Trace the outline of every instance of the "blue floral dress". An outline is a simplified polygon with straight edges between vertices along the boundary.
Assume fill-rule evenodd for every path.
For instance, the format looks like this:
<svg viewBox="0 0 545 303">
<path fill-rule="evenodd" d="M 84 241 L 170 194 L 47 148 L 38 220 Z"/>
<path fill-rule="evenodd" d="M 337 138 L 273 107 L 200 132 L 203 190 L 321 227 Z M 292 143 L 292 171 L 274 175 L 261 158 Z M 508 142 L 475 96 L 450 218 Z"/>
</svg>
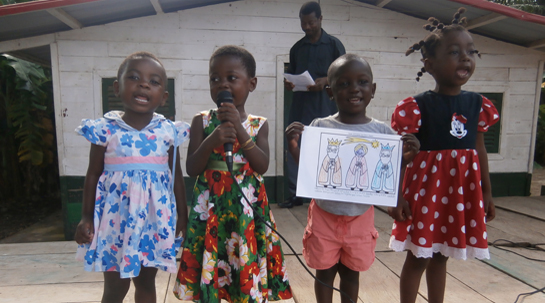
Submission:
<svg viewBox="0 0 545 303">
<path fill-rule="evenodd" d="M 76 131 L 94 145 L 106 146 L 104 170 L 97 184 L 94 215 L 94 238 L 90 244 L 79 245 L 76 258 L 84 262 L 84 269 L 88 271 L 119 271 L 121 278 L 130 278 L 138 276 L 141 266 L 154 267 L 173 273 L 178 272 L 175 258 L 182 239 L 175 239 L 176 219 L 177 215 L 175 198 L 172 189 L 174 178 L 171 173 L 168 163 L 168 151 L 171 146 L 178 146 L 189 138 L 189 124 L 182 122 L 173 122 L 156 113 L 147 127 L 139 131 L 126 124 L 122 119 L 123 112 L 112 111 L 105 114 L 103 118 L 94 120 L 84 119 Z"/>
</svg>

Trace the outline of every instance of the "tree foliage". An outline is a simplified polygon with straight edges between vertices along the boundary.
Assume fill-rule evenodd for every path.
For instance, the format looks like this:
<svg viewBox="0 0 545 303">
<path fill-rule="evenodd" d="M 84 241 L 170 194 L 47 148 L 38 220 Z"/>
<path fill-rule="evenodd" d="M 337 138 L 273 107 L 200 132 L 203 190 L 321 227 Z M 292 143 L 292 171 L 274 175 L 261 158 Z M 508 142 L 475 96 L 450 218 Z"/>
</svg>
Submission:
<svg viewBox="0 0 545 303">
<path fill-rule="evenodd" d="M 41 191 L 48 190 L 43 184 L 58 183 L 58 179 L 56 155 L 56 144 L 55 140 L 52 85 L 50 69 L 11 56 L 3 53 L 0 57 L 0 200 L 27 197 L 34 195 L 42 195 Z"/>
<path fill-rule="evenodd" d="M 545 0 L 489 0 L 489 1 L 497 3 L 511 7 L 517 9 L 527 12 L 541 15 L 545 15 Z"/>
</svg>

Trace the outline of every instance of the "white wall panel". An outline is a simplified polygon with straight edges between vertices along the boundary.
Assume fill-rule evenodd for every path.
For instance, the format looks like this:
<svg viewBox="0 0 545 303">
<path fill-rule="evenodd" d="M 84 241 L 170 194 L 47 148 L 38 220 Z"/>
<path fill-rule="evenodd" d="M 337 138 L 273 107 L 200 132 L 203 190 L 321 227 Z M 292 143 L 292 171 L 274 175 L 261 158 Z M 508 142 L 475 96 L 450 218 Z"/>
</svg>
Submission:
<svg viewBox="0 0 545 303">
<path fill-rule="evenodd" d="M 268 117 L 271 157 L 268 176 L 282 175 L 283 107 L 282 65 L 287 60 L 290 47 L 303 36 L 298 17 L 299 8 L 306 0 L 280 0 L 271 1 L 249 0 L 208 6 L 171 13 L 140 18 L 55 34 L 58 54 L 58 70 L 59 86 L 56 98 L 57 127 L 61 127 L 59 145 L 64 147 L 64 158 L 61 162 L 61 175 L 85 175 L 89 143 L 72 132 L 82 118 L 90 118 L 101 113 L 101 77 L 114 77 L 121 61 L 130 53 L 141 50 L 153 52 L 163 61 L 169 76 L 175 78 L 177 119 L 189 122 L 196 113 L 215 106 L 209 95 L 208 72 L 208 59 L 218 47 L 228 44 L 241 45 L 256 57 L 258 84 L 256 91 L 251 93 L 246 106 L 247 112 Z M 351 0 L 323 0 L 321 4 L 324 17 L 323 28 L 343 42 L 347 51 L 364 56 L 372 66 L 377 87 L 377 92 L 368 109 L 369 115 L 388 122 L 395 106 L 400 100 L 435 87 L 435 83 L 429 74 L 425 74 L 419 83 L 415 81 L 416 74 L 422 66 L 420 53 L 404 56 L 406 49 L 427 34 L 421 27 L 425 21 Z M 504 96 L 500 153 L 489 156 L 493 172 L 527 171 L 535 105 L 536 79 L 539 61 L 545 58 L 542 53 L 479 36 L 474 36 L 475 42 L 483 57 L 477 60 L 476 73 L 463 89 L 484 92 L 502 92 Z M 181 150 L 184 171 L 186 145 Z"/>
<path fill-rule="evenodd" d="M 511 94 L 515 95 L 522 94 L 530 94 L 534 92 L 535 92 L 537 83 L 533 81 L 531 82 L 510 82 L 510 88 Z"/>
<path fill-rule="evenodd" d="M 517 82 L 520 81 L 525 81 L 534 82 L 537 77 L 537 73 L 538 71 L 534 68 L 510 68 L 509 71 L 509 81 Z"/>
<path fill-rule="evenodd" d="M 59 55 L 62 56 L 91 57 L 108 57 L 107 44 L 102 42 L 98 43 L 95 41 L 73 40 L 57 40 L 58 42 Z"/>
</svg>

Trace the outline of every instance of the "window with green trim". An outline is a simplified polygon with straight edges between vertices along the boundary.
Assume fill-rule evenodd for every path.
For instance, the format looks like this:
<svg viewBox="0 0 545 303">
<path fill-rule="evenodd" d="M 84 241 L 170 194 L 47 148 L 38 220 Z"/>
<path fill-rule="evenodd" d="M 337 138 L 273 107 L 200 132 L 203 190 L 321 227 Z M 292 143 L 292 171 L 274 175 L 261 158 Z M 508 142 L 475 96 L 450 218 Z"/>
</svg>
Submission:
<svg viewBox="0 0 545 303">
<path fill-rule="evenodd" d="M 114 92 L 113 83 L 117 78 L 102 78 L 102 89 L 103 111 L 105 113 L 112 110 L 123 110 L 123 106 L 120 98 L 116 97 Z M 174 90 L 174 79 L 168 78 L 168 91 L 169 95 L 167 100 L 165 104 L 157 109 L 156 112 L 163 115 L 168 119 L 174 121 L 175 115 Z"/>
<path fill-rule="evenodd" d="M 489 99 L 493 103 L 497 110 L 500 115 L 500 119 L 497 123 L 490 127 L 486 133 L 484 133 L 485 146 L 488 153 L 498 153 L 499 151 L 500 142 L 501 120 L 502 119 L 501 115 L 503 99 L 503 93 L 479 93 Z"/>
</svg>

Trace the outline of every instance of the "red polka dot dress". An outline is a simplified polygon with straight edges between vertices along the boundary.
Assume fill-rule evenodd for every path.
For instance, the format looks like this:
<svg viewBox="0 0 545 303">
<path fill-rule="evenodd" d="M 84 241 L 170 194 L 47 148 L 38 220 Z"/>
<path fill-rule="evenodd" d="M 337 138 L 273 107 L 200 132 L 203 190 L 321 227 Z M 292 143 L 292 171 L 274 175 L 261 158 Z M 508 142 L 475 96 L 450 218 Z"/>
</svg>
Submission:
<svg viewBox="0 0 545 303">
<path fill-rule="evenodd" d="M 448 96 L 429 91 L 399 102 L 392 116 L 392 128 L 401 134 L 414 133 L 421 143 L 421 149 L 412 162 L 408 164 L 404 178 L 403 193 L 411 208 L 413 219 L 402 222 L 394 221 L 390 244 L 390 248 L 396 251 L 410 250 L 417 257 L 431 258 L 434 253 L 439 252 L 445 256 L 458 259 L 475 258 L 481 259 L 489 258 L 484 206 L 481 185 L 481 174 L 477 150 L 475 149 L 477 132 L 486 132 L 488 128 L 499 120 L 499 115 L 492 102 L 479 94 L 463 91 L 458 96 Z"/>
</svg>

